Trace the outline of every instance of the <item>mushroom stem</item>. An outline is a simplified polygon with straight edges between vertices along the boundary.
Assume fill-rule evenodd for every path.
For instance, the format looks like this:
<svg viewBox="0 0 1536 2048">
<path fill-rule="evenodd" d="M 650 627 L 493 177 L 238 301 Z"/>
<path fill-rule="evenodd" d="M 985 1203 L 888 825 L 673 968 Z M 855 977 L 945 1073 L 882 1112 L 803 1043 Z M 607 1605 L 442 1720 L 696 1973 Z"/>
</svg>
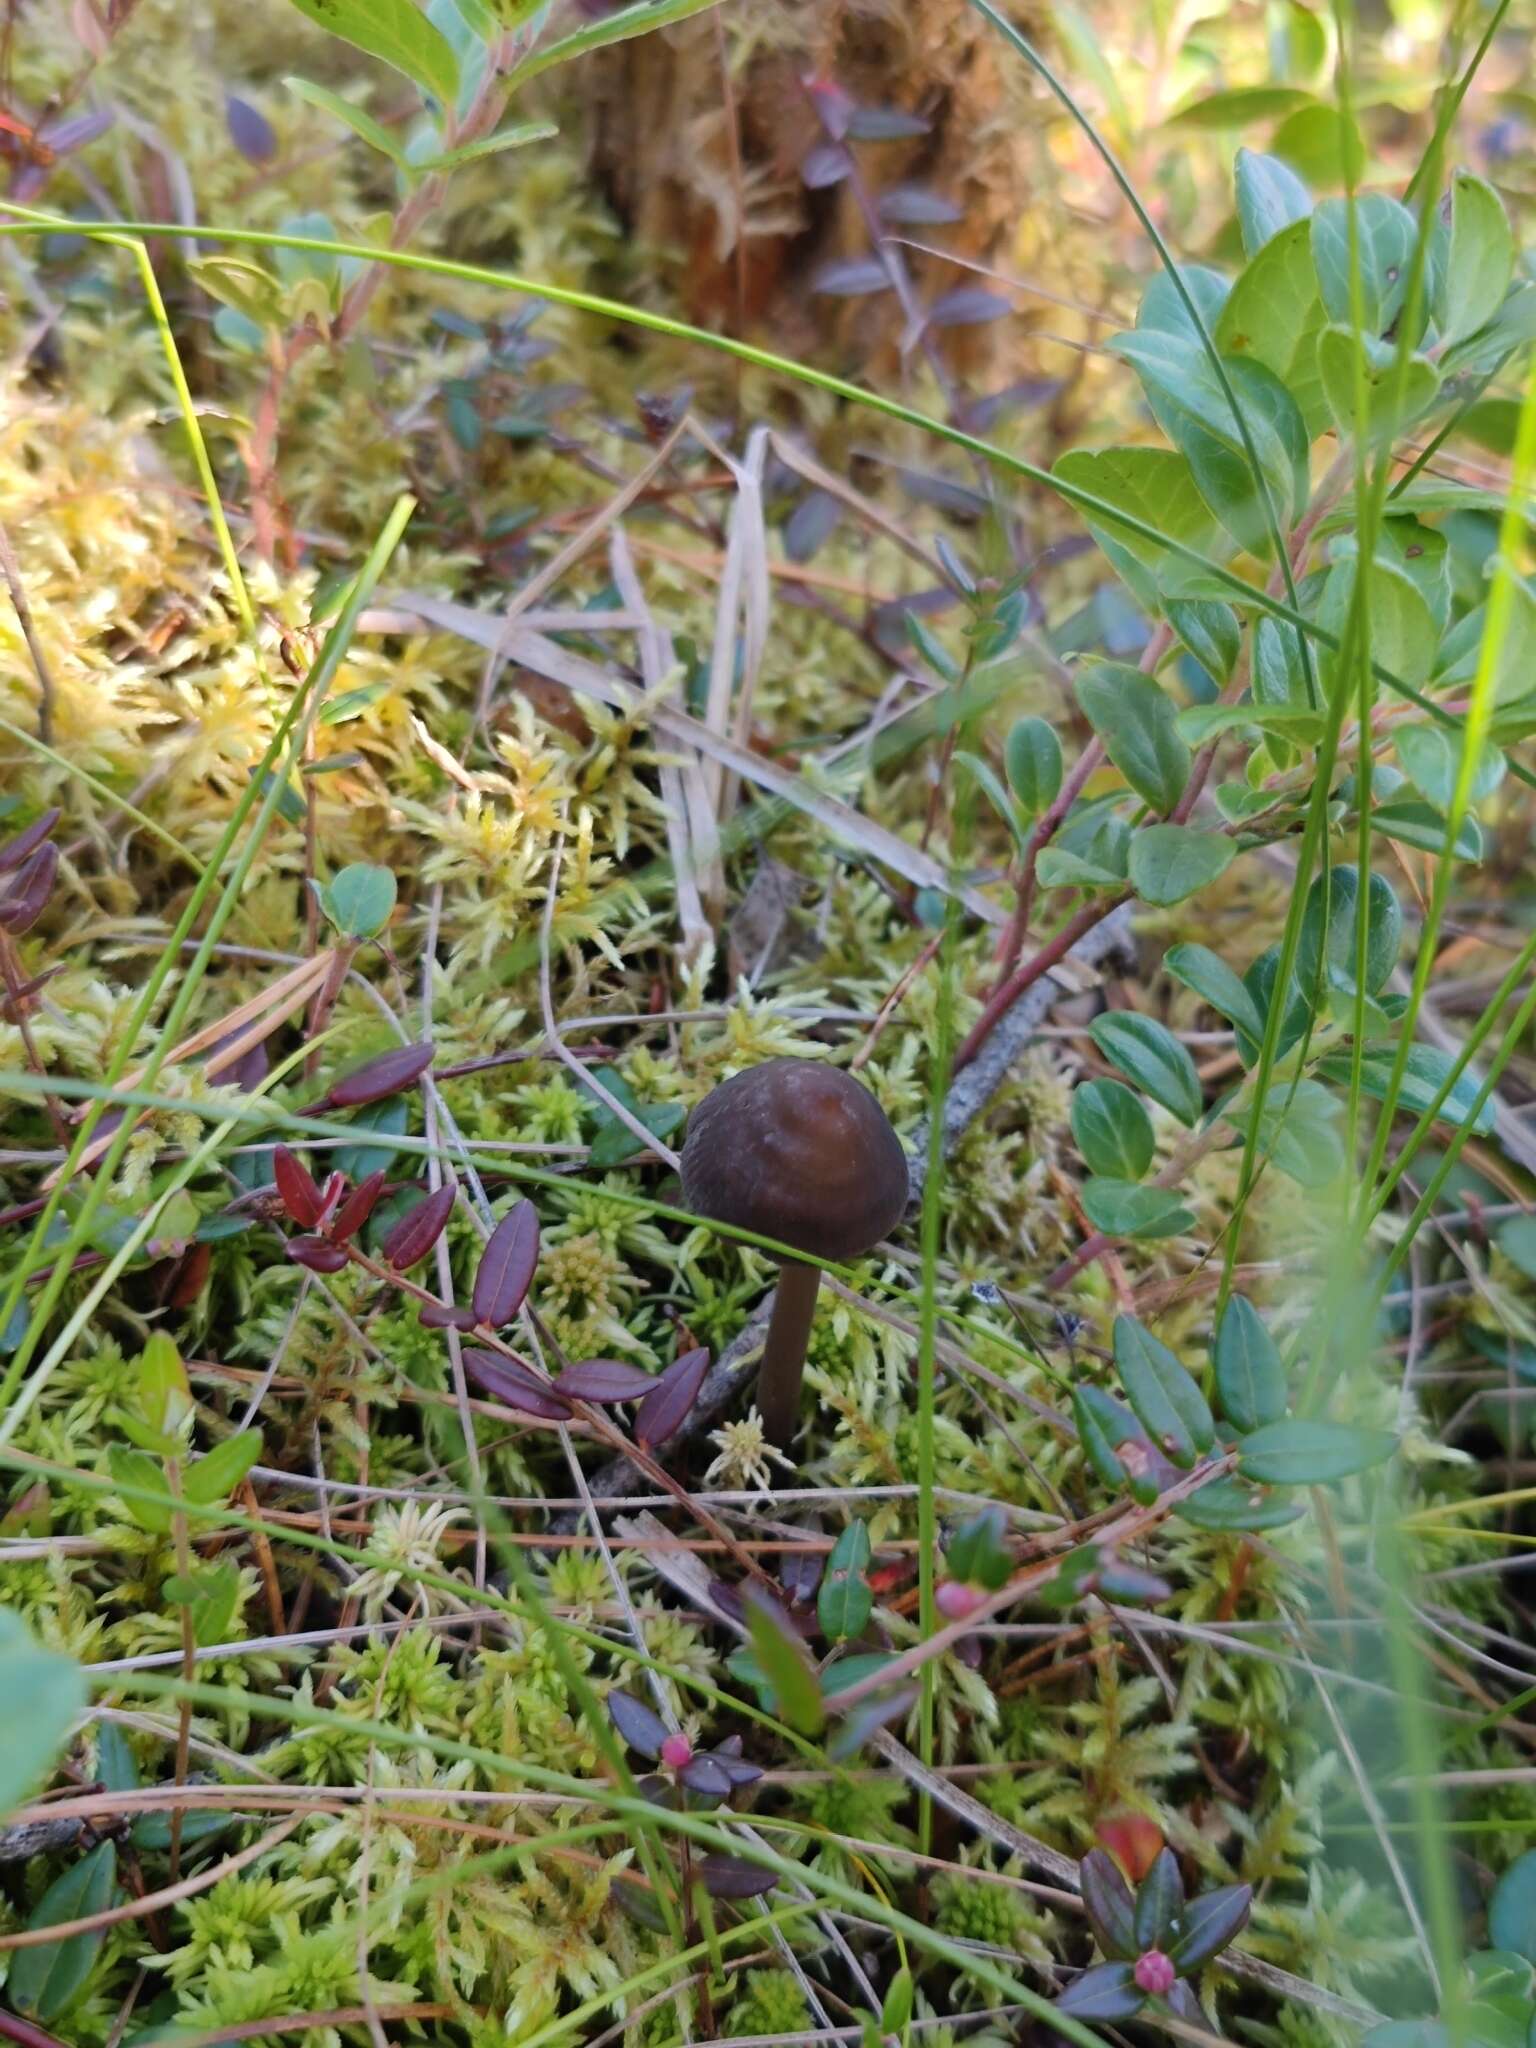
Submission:
<svg viewBox="0 0 1536 2048">
<path fill-rule="evenodd" d="M 781 1268 L 759 1370 L 758 1405 L 768 1439 L 778 1447 L 786 1446 L 797 1432 L 803 1370 L 821 1277 L 820 1267 L 787 1261 Z"/>
</svg>

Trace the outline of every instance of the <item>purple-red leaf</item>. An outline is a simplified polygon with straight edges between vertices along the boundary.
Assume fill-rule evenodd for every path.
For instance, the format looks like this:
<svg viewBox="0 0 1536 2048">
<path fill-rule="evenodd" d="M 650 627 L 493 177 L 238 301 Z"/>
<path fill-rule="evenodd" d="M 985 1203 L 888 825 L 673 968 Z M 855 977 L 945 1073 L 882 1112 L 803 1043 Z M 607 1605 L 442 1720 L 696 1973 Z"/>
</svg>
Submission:
<svg viewBox="0 0 1536 2048">
<path fill-rule="evenodd" d="M 342 1197 L 346 1187 L 346 1175 L 333 1169 L 319 1187 L 321 1226 L 325 1226 Z"/>
<path fill-rule="evenodd" d="M 31 928 L 46 906 L 56 878 L 59 857 L 57 847 L 49 841 L 37 847 L 15 873 L 9 889 L 0 900 L 0 925 L 14 936 L 20 936 Z"/>
<path fill-rule="evenodd" d="M 338 1241 L 344 1241 L 362 1227 L 383 1193 L 386 1182 L 386 1170 L 380 1169 L 369 1175 L 355 1187 L 338 1208 L 330 1226 L 331 1235 Z"/>
<path fill-rule="evenodd" d="M 698 1865 L 698 1875 L 707 1894 L 712 1898 L 739 1900 L 758 1896 L 772 1889 L 778 1880 L 774 1872 L 759 1865 L 722 1854 L 711 1854 Z"/>
<path fill-rule="evenodd" d="M 248 102 L 229 93 L 226 97 L 226 121 L 231 140 L 238 151 L 249 161 L 257 165 L 269 163 L 277 152 L 277 138 L 267 118 Z"/>
<path fill-rule="evenodd" d="M 311 1229 L 319 1222 L 323 1206 L 320 1190 L 311 1175 L 286 1145 L 278 1145 L 273 1151 L 273 1174 L 278 1193 L 289 1216 L 302 1228 Z"/>
<path fill-rule="evenodd" d="M 1013 308 L 1007 298 L 979 287 L 959 287 L 940 296 L 928 309 L 927 320 L 930 325 L 942 328 L 986 323 L 1012 313 Z"/>
<path fill-rule="evenodd" d="M 878 212 L 884 223 L 903 225 L 948 225 L 963 218 L 963 209 L 953 202 L 922 186 L 906 185 L 890 188 L 879 197 Z"/>
<path fill-rule="evenodd" d="M 0 874 L 19 867 L 52 832 L 61 815 L 59 807 L 53 807 L 42 814 L 33 823 L 0 847 Z"/>
<path fill-rule="evenodd" d="M 1079 2018 L 1113 2021 L 1130 2018 L 1142 2009 L 1146 1997 L 1135 1984 L 1130 1962 L 1113 1961 L 1085 1970 L 1055 2000 L 1056 2009 Z"/>
<path fill-rule="evenodd" d="M 709 1365 L 709 1351 L 702 1347 L 683 1354 L 657 1379 L 641 1404 L 634 1423 L 636 1441 L 646 1450 L 665 1441 L 679 1428 L 696 1401 Z"/>
<path fill-rule="evenodd" d="M 1227 1946 L 1247 1923 L 1253 1894 L 1248 1885 L 1231 1885 L 1191 1898 L 1179 1918 L 1177 1935 L 1166 1952 L 1180 1976 L 1194 1972 Z"/>
<path fill-rule="evenodd" d="M 845 179 L 852 168 L 852 159 L 846 148 L 839 142 L 824 142 L 811 147 L 802 163 L 801 176 L 806 187 L 813 190 L 831 187 Z"/>
<path fill-rule="evenodd" d="M 414 1207 L 393 1226 L 384 1239 L 382 1249 L 386 1260 L 398 1272 L 417 1264 L 430 1251 L 446 1226 L 457 1197 L 457 1182 L 449 1180 Z"/>
<path fill-rule="evenodd" d="M 627 1692 L 613 1691 L 608 1694 L 606 1704 L 614 1727 L 628 1746 L 641 1756 L 652 1761 L 658 1758 L 668 1732 L 663 1722 L 652 1710 Z"/>
<path fill-rule="evenodd" d="M 495 1227 L 482 1252 L 473 1284 L 472 1304 L 477 1322 L 490 1328 L 501 1328 L 517 1314 L 532 1282 L 539 1254 L 540 1233 L 537 1213 L 531 1200 L 520 1200 Z"/>
<path fill-rule="evenodd" d="M 657 1378 L 626 1362 L 607 1359 L 590 1359 L 573 1364 L 560 1373 L 554 1383 L 559 1392 L 573 1399 L 597 1403 L 618 1403 L 647 1397 L 659 1384 Z"/>
<path fill-rule="evenodd" d="M 847 132 L 850 137 L 862 140 L 888 140 L 913 138 L 928 134 L 931 124 L 923 118 L 900 109 L 889 107 L 864 107 L 854 109 L 849 116 Z"/>
<path fill-rule="evenodd" d="M 301 1236 L 287 1241 L 286 1250 L 289 1259 L 314 1272 L 327 1274 L 338 1272 L 348 1264 L 348 1257 L 344 1249 L 324 1238 L 313 1236 Z"/>
<path fill-rule="evenodd" d="M 690 1790 L 705 1796 L 721 1799 L 727 1797 L 733 1788 L 734 1781 L 731 1775 L 721 1763 L 708 1754 L 701 1754 L 693 1757 L 678 1773 L 680 1781 Z"/>
<path fill-rule="evenodd" d="M 1184 1888 L 1177 1861 L 1171 1849 L 1163 1848 L 1137 1889 L 1134 1924 L 1135 1938 L 1139 1950 L 1157 1949 L 1166 1950 L 1171 1947 L 1184 1913 Z"/>
<path fill-rule="evenodd" d="M 730 1780 L 733 1787 L 744 1786 L 755 1782 L 765 1775 L 760 1766 L 746 1761 L 723 1745 L 718 1749 L 707 1753 L 708 1757 L 721 1769 Z"/>
<path fill-rule="evenodd" d="M 569 1404 L 554 1393 L 547 1383 L 539 1379 L 525 1366 L 514 1360 L 482 1350 L 466 1350 L 463 1357 L 466 1370 L 492 1397 L 508 1407 L 544 1420 L 565 1421 L 572 1414 Z"/>
<path fill-rule="evenodd" d="M 856 297 L 880 293 L 891 288 L 891 278 L 884 264 L 876 258 L 839 259 L 823 265 L 813 276 L 810 289 L 815 294 L 842 297 Z"/>
<path fill-rule="evenodd" d="M 336 1108 L 353 1108 L 372 1103 L 398 1093 L 416 1081 L 431 1065 L 436 1050 L 431 1042 L 424 1042 L 395 1049 L 361 1065 L 331 1084 L 324 1105 Z"/>
<path fill-rule="evenodd" d="M 475 1318 L 472 1310 L 439 1302 L 423 1303 L 418 1310 L 418 1321 L 425 1328 L 453 1328 L 466 1331 L 475 1327 Z"/>
<path fill-rule="evenodd" d="M 1116 1864 L 1104 1849 L 1094 1848 L 1082 1859 L 1079 1872 L 1083 1904 L 1094 1934 L 1105 1955 L 1112 1960 L 1133 1960 L 1139 1952 L 1134 1923 L 1134 1899 L 1129 1887 Z"/>
</svg>

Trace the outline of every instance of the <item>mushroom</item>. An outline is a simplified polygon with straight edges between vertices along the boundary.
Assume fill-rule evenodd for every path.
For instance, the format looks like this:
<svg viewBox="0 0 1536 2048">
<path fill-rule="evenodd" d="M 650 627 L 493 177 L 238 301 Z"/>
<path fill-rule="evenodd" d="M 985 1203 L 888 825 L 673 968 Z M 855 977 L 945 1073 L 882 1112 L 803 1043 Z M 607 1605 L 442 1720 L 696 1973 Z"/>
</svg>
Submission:
<svg viewBox="0 0 1536 2048">
<path fill-rule="evenodd" d="M 874 1095 L 845 1072 L 818 1061 L 779 1057 L 737 1074 L 719 1085 L 691 1116 L 680 1161 L 686 1204 L 699 1215 L 771 1238 L 813 1257 L 840 1261 L 864 1255 L 900 1222 L 909 1196 L 908 1162 L 901 1143 Z M 769 1440 L 784 1446 L 796 1432 L 804 1363 L 820 1279 L 820 1267 L 784 1259 L 760 1365 L 758 1404 Z"/>
</svg>

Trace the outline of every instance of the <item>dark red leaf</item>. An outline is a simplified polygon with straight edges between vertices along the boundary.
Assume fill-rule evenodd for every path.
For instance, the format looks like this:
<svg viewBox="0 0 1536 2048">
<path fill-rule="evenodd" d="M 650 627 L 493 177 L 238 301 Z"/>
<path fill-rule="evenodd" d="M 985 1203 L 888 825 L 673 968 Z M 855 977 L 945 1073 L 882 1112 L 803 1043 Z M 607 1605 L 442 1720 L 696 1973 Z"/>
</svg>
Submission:
<svg viewBox="0 0 1536 2048">
<path fill-rule="evenodd" d="M 205 1243 L 195 1243 L 173 1265 L 162 1297 L 166 1306 L 173 1309 L 184 1309 L 191 1306 L 200 1296 L 211 1267 L 212 1245 Z"/>
<path fill-rule="evenodd" d="M 706 1892 L 712 1898 L 740 1900 L 758 1896 L 772 1889 L 778 1880 L 774 1872 L 756 1864 L 722 1854 L 711 1854 L 698 1865 L 698 1874 Z"/>
<path fill-rule="evenodd" d="M 667 1734 L 666 1726 L 652 1710 L 627 1692 L 613 1691 L 608 1694 L 606 1703 L 613 1725 L 626 1744 L 644 1758 L 653 1761 L 659 1756 Z"/>
<path fill-rule="evenodd" d="M 457 1182 L 450 1180 L 428 1195 L 389 1230 L 382 1247 L 385 1259 L 398 1272 L 417 1264 L 430 1251 L 446 1226 L 457 1197 Z"/>
<path fill-rule="evenodd" d="M 824 1572 L 825 1560 L 822 1554 L 812 1551 L 787 1553 L 780 1574 L 780 1580 L 791 1606 L 804 1608 L 815 1598 Z"/>
<path fill-rule="evenodd" d="M 574 1364 L 561 1372 L 554 1383 L 559 1391 L 570 1398 L 597 1403 L 618 1403 L 646 1397 L 659 1383 L 657 1378 L 628 1363 L 606 1359 L 591 1359 Z"/>
<path fill-rule="evenodd" d="M 54 807 L 41 814 L 33 823 L 0 847 L 0 873 L 9 872 L 20 866 L 51 833 L 61 816 L 60 808 Z"/>
<path fill-rule="evenodd" d="M 727 1797 L 733 1788 L 734 1780 L 723 1764 L 708 1754 L 701 1754 L 693 1757 L 678 1773 L 679 1779 L 689 1790 L 719 1800 Z"/>
<path fill-rule="evenodd" d="M 232 142 L 241 155 L 254 164 L 266 164 L 277 154 L 277 138 L 269 122 L 253 105 L 229 93 L 226 97 L 226 121 Z"/>
<path fill-rule="evenodd" d="M 319 1188 L 307 1170 L 286 1145 L 278 1145 L 273 1152 L 273 1174 L 278 1193 L 287 1212 L 294 1222 L 306 1229 L 313 1229 L 320 1219 L 323 1204 Z"/>
<path fill-rule="evenodd" d="M 324 1103 L 335 1108 L 359 1107 L 398 1093 L 416 1081 L 431 1065 L 436 1049 L 429 1041 L 395 1049 L 361 1065 L 331 1084 Z"/>
<path fill-rule="evenodd" d="M 519 1312 L 532 1281 L 538 1261 L 540 1237 L 538 1215 L 531 1200 L 520 1200 L 497 1225 L 482 1251 L 473 1284 L 472 1304 L 477 1322 L 491 1328 L 501 1328 Z"/>
<path fill-rule="evenodd" d="M 239 1043 L 242 1033 L 237 1030 L 215 1044 L 206 1055 L 205 1070 L 208 1078 L 226 1084 L 233 1084 L 246 1093 L 254 1092 L 269 1071 L 269 1060 L 265 1042 L 259 1039 L 243 1053 L 231 1058 L 234 1049 Z"/>
<path fill-rule="evenodd" d="M 37 847 L 15 874 L 8 892 L 0 900 L 0 925 L 14 936 L 19 936 L 31 928 L 46 906 L 56 878 L 59 857 L 57 847 L 49 842 Z"/>
<path fill-rule="evenodd" d="M 484 1350 L 466 1350 L 463 1357 L 466 1370 L 491 1396 L 506 1406 L 544 1420 L 566 1421 L 572 1413 L 569 1404 L 553 1393 L 550 1386 L 517 1361 Z"/>
<path fill-rule="evenodd" d="M 383 1193 L 386 1181 L 386 1171 L 381 1169 L 369 1175 L 355 1187 L 338 1208 L 330 1226 L 330 1234 L 338 1241 L 344 1241 L 353 1235 L 365 1222 Z"/>
<path fill-rule="evenodd" d="M 348 1256 L 344 1249 L 321 1237 L 301 1236 L 287 1241 L 286 1250 L 289 1258 L 309 1270 L 319 1273 L 336 1273 L 348 1264 Z"/>
<path fill-rule="evenodd" d="M 418 1320 L 424 1328 L 454 1328 L 466 1331 L 475 1327 L 475 1318 L 472 1310 L 437 1302 L 421 1304 L 418 1313 Z"/>
<path fill-rule="evenodd" d="M 346 1187 L 346 1176 L 339 1171 L 332 1170 L 319 1189 L 322 1227 L 341 1199 Z"/>
<path fill-rule="evenodd" d="M 668 1439 L 679 1428 L 696 1401 L 709 1365 L 709 1352 L 701 1347 L 684 1354 L 657 1379 L 641 1404 L 635 1420 L 635 1436 L 638 1443 L 647 1449 Z"/>
<path fill-rule="evenodd" d="M 852 159 L 846 148 L 839 142 L 823 142 L 812 147 L 802 162 L 801 175 L 806 187 L 813 190 L 831 187 L 842 181 L 852 169 Z"/>
</svg>

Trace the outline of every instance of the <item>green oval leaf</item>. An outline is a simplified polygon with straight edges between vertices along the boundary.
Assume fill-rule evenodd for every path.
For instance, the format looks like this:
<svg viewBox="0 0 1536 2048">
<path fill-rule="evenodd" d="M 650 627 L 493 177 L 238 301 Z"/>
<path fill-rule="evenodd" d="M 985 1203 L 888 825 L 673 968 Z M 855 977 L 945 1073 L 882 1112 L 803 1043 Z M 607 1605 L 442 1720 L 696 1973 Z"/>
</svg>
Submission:
<svg viewBox="0 0 1536 2048">
<path fill-rule="evenodd" d="M 1189 1052 L 1160 1021 L 1132 1011 L 1115 1011 L 1099 1016 L 1089 1026 L 1090 1035 L 1101 1052 L 1147 1094 L 1187 1126 L 1194 1126 L 1203 1110 L 1203 1091 Z"/>
<path fill-rule="evenodd" d="M 1056 734 L 1046 720 L 1028 716 L 1017 721 L 1010 730 L 1005 743 L 1005 767 L 1009 785 L 1019 805 L 1028 817 L 1036 817 L 1052 803 L 1060 790 L 1063 777 L 1062 753 Z"/>
<path fill-rule="evenodd" d="M 72 1724 L 85 1705 L 88 1692 L 83 1674 L 75 1661 L 40 1646 L 18 1614 L 0 1608 L 0 1816 L 10 1811 L 38 1787 L 47 1769 L 68 1738 Z"/>
<path fill-rule="evenodd" d="M 1105 1235 L 1151 1240 L 1180 1235 L 1194 1228 L 1195 1218 L 1169 1190 L 1104 1176 L 1086 1181 L 1080 1190 L 1083 1207 L 1094 1227 Z"/>
<path fill-rule="evenodd" d="M 1135 792 L 1156 812 L 1170 811 L 1182 795 L 1191 767 L 1190 751 L 1177 731 L 1175 705 L 1150 677 L 1123 663 L 1101 662 L 1086 666 L 1076 679 L 1076 692 L 1084 711 L 1112 761 Z"/>
<path fill-rule="evenodd" d="M 1123 1314 L 1116 1317 L 1112 1334 L 1115 1362 L 1132 1408 L 1154 1441 L 1175 1462 L 1186 1466 L 1215 1443 L 1215 1424 L 1200 1389 L 1180 1360 L 1136 1319 Z"/>
<path fill-rule="evenodd" d="M 450 43 L 410 0 L 291 0 L 300 12 L 325 30 L 401 72 L 447 108 L 453 107 L 458 89 L 458 68 Z"/>
<path fill-rule="evenodd" d="M 818 1593 L 818 1617 L 829 1640 L 839 1641 L 859 1636 L 867 1625 L 873 1606 L 873 1595 L 866 1575 L 873 1551 L 866 1523 L 853 1520 L 840 1534 L 828 1559 L 827 1568 Z"/>
<path fill-rule="evenodd" d="M 1536 1850 L 1530 1850 L 1520 1857 L 1506 1870 L 1496 1885 L 1490 1901 L 1488 1915 L 1488 1938 L 1494 1947 L 1523 1957 L 1536 1965 Z"/>
<path fill-rule="evenodd" d="M 1235 842 L 1223 834 L 1174 824 L 1156 824 L 1141 829 L 1132 837 L 1129 860 L 1129 879 L 1137 894 L 1146 902 L 1162 907 L 1178 903 L 1221 876 L 1235 855 Z"/>
<path fill-rule="evenodd" d="M 1223 1412 L 1240 1432 L 1250 1432 L 1284 1418 L 1289 1394 L 1280 1354 L 1258 1312 L 1244 1297 L 1233 1295 L 1217 1328 L 1215 1348 L 1215 1379 Z"/>
<path fill-rule="evenodd" d="M 1092 1174 L 1125 1181 L 1137 1181 L 1148 1171 L 1156 1148 L 1152 1123 L 1139 1097 L 1122 1083 L 1109 1078 L 1085 1082 L 1074 1090 L 1071 1113 L 1073 1135 Z"/>
<path fill-rule="evenodd" d="M 1325 1484 L 1371 1469 L 1391 1456 L 1398 1440 L 1389 1432 L 1315 1420 L 1293 1419 L 1270 1424 L 1244 1437 L 1239 1445 L 1241 1474 L 1263 1483 L 1292 1485 Z"/>
<path fill-rule="evenodd" d="M 388 923 L 396 902 L 397 888 L 395 877 L 389 869 L 368 863 L 354 863 L 342 869 L 329 883 L 316 886 L 323 913 L 342 936 L 356 940 L 372 938 Z"/>
<path fill-rule="evenodd" d="M 7 1996 L 16 2009 L 47 2026 L 68 2008 L 85 1989 L 108 1929 L 103 1927 L 15 1951 L 7 1983 Z M 53 1882 L 26 1921 L 29 1932 L 105 1912 L 113 1902 L 116 1880 L 116 1846 L 105 1841 Z"/>
<path fill-rule="evenodd" d="M 259 1430 L 243 1430 L 223 1440 L 210 1452 L 187 1467 L 183 1480 L 183 1490 L 188 1501 L 198 1505 L 211 1505 L 228 1497 L 261 1456 L 262 1440 Z"/>
<path fill-rule="evenodd" d="M 1198 943 L 1186 942 L 1170 948 L 1164 962 L 1167 971 L 1228 1021 L 1245 1029 L 1256 1040 L 1263 1038 L 1264 1021 L 1251 994 L 1233 970 L 1214 952 Z"/>
</svg>

